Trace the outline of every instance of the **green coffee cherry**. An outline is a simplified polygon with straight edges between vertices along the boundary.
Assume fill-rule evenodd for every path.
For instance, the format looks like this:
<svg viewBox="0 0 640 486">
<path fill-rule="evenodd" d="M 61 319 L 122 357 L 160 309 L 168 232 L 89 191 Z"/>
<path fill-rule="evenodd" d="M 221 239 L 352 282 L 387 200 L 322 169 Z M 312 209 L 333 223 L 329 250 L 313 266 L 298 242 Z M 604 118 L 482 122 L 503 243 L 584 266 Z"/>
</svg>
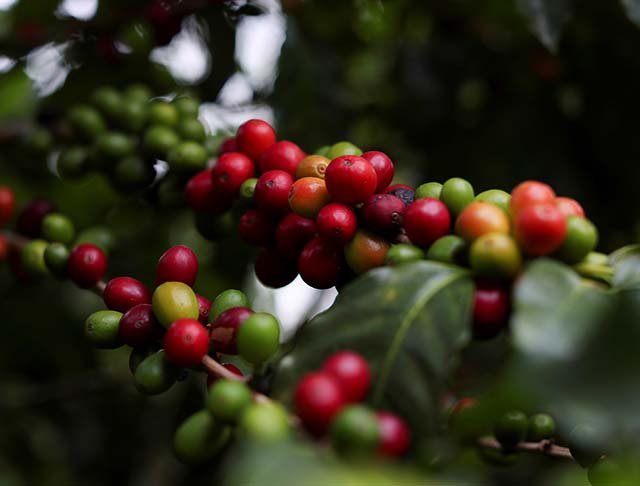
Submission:
<svg viewBox="0 0 640 486">
<path fill-rule="evenodd" d="M 508 214 L 510 214 L 509 204 L 511 199 L 511 195 L 505 191 L 496 189 L 492 189 L 490 190 L 484 191 L 477 195 L 474 200 L 478 201 L 489 202 L 499 207 Z"/>
<path fill-rule="evenodd" d="M 69 218 L 64 215 L 57 213 L 50 213 L 42 220 L 42 231 L 43 235 L 48 241 L 68 244 L 72 243 L 75 237 L 75 229 L 73 224 Z"/>
<path fill-rule="evenodd" d="M 180 116 L 176 107 L 167 101 L 157 100 L 151 103 L 148 110 L 148 120 L 151 125 L 161 125 L 169 127 L 174 127 L 178 124 Z"/>
<path fill-rule="evenodd" d="M 179 114 L 182 119 L 186 119 L 190 118 L 193 119 L 198 117 L 200 105 L 198 101 L 190 97 L 186 96 L 180 96 L 175 98 L 172 102 Z"/>
<path fill-rule="evenodd" d="M 98 110 L 88 105 L 76 105 L 69 112 L 69 120 L 74 132 L 81 140 L 90 141 L 106 131 L 106 123 L 103 117 Z"/>
<path fill-rule="evenodd" d="M 154 395 L 162 393 L 170 388 L 175 382 L 179 374 L 180 370 L 166 360 L 163 349 L 152 354 L 140 362 L 136 368 L 134 374 L 134 380 L 136 388 L 139 392 L 148 395 Z"/>
<path fill-rule="evenodd" d="M 420 248 L 414 245 L 405 243 L 401 243 L 392 246 L 385 256 L 385 264 L 392 266 L 418 261 L 424 259 L 425 255 L 424 251 Z"/>
<path fill-rule="evenodd" d="M 175 433 L 173 443 L 174 451 L 178 459 L 183 462 L 189 464 L 197 464 L 205 462 L 214 458 L 222 450 L 229 440 L 231 435 L 231 429 L 220 424 L 205 410 L 200 410 L 187 418 L 178 428 Z"/>
<path fill-rule="evenodd" d="M 117 242 L 113 233 L 107 228 L 103 226 L 94 226 L 85 229 L 79 233 L 75 244 L 86 243 L 90 243 L 99 247 L 108 256 L 111 251 L 115 246 Z"/>
<path fill-rule="evenodd" d="M 146 161 L 137 155 L 130 155 L 119 160 L 114 167 L 111 173 L 111 180 L 115 186 L 124 190 L 133 190 L 145 188 L 151 185 L 155 179 L 155 170 L 151 162 Z"/>
<path fill-rule="evenodd" d="M 133 55 L 147 55 L 153 46 L 152 40 L 154 35 L 151 26 L 146 22 L 139 22 L 127 23 L 120 32 L 118 40 L 128 47 Z"/>
<path fill-rule="evenodd" d="M 265 403 L 253 403 L 246 407 L 240 417 L 239 425 L 240 433 L 245 437 L 251 440 L 259 442 L 276 442 L 287 438 L 291 432 L 291 428 L 287 411 L 280 404 L 273 402 Z"/>
<path fill-rule="evenodd" d="M 203 146 L 196 142 L 191 141 L 187 141 L 179 144 L 170 151 L 167 160 L 172 169 L 179 170 L 185 170 L 192 171 L 201 170 L 205 168 L 207 160 L 207 156 L 206 151 Z"/>
<path fill-rule="evenodd" d="M 430 197 L 428 198 L 432 198 L 439 199 L 441 194 L 442 188 L 443 185 L 437 182 L 429 182 L 420 185 L 416 190 L 415 195 L 415 200 Z"/>
<path fill-rule="evenodd" d="M 243 182 L 240 188 L 239 193 L 240 198 L 245 201 L 248 202 L 254 201 L 253 200 L 255 188 L 258 180 L 257 178 L 249 178 Z"/>
<path fill-rule="evenodd" d="M 224 423 L 236 423 L 244 409 L 251 403 L 252 399 L 251 391 L 245 383 L 238 381 L 220 379 L 216 381 L 211 387 L 209 391 L 206 406 L 209 412 L 218 420 Z"/>
<path fill-rule="evenodd" d="M 380 432 L 378 422 L 375 413 L 370 409 L 363 405 L 351 405 L 346 407 L 334 418 L 330 428 L 331 443 L 335 450 L 343 454 L 353 456 L 366 456 L 373 453 L 379 444 L 380 436 Z"/>
<path fill-rule="evenodd" d="M 488 233 L 479 237 L 471 244 L 469 255 L 469 261 L 471 268 L 475 271 L 478 276 L 490 278 L 512 278 L 518 273 L 522 265 L 522 257 L 519 248 L 514 240 L 511 236 L 500 233 Z"/>
<path fill-rule="evenodd" d="M 555 254 L 558 258 L 570 264 L 581 262 L 597 245 L 598 239 L 598 232 L 594 224 L 586 218 L 575 216 L 569 216 L 567 219 L 567 232 L 564 241 Z"/>
<path fill-rule="evenodd" d="M 45 154 L 50 151 L 54 142 L 53 137 L 50 131 L 43 127 L 34 127 L 25 137 L 23 141 L 27 149 L 31 152 L 37 154 Z"/>
<path fill-rule="evenodd" d="M 467 248 L 467 244 L 465 240 L 459 236 L 451 234 L 452 235 L 445 235 L 434 242 L 429 249 L 426 257 L 428 260 L 432 260 L 444 263 L 455 264 L 461 265 L 465 259 L 465 255 Z"/>
<path fill-rule="evenodd" d="M 202 143 L 206 140 L 206 131 L 202 123 L 198 119 L 194 118 L 189 118 L 181 121 L 178 126 L 178 133 L 183 139 L 197 142 Z"/>
<path fill-rule="evenodd" d="M 45 240 L 37 239 L 36 240 L 32 240 L 23 247 L 21 251 L 21 262 L 27 272 L 33 276 L 48 276 L 49 272 L 44 259 L 44 254 L 48 244 Z"/>
<path fill-rule="evenodd" d="M 236 221 L 231 212 L 227 212 L 220 215 L 213 215 L 208 213 L 198 212 L 194 212 L 195 227 L 201 236 L 208 240 L 213 241 L 228 235 L 232 233 L 235 228 Z"/>
<path fill-rule="evenodd" d="M 44 261 L 49 271 L 57 278 L 62 280 L 67 277 L 67 265 L 70 252 L 66 245 L 55 242 L 47 245 L 44 254 Z"/>
<path fill-rule="evenodd" d="M 630 486 L 629 477 L 625 475 L 620 466 L 617 462 L 608 457 L 602 457 L 595 462 L 588 470 L 588 479 L 591 485 L 592 486 Z"/>
<path fill-rule="evenodd" d="M 150 356 L 158 350 L 150 347 L 145 347 L 143 348 L 133 348 L 129 356 L 129 368 L 132 374 L 134 374 L 138 367 L 146 358 Z"/>
<path fill-rule="evenodd" d="M 113 87 L 107 86 L 103 86 L 95 90 L 92 97 L 92 103 L 109 118 L 113 120 L 118 119 L 122 109 L 123 99 L 121 93 Z"/>
<path fill-rule="evenodd" d="M 457 217 L 467 204 L 473 201 L 474 197 L 474 190 L 471 184 L 463 178 L 450 178 L 443 184 L 440 196 L 440 200 L 444 203 L 452 214 L 453 217 Z"/>
<path fill-rule="evenodd" d="M 571 432 L 568 439 L 568 446 L 573 457 L 582 467 L 589 467 L 598 461 L 605 451 L 604 437 L 597 427 L 587 424 L 582 424 L 575 427 Z"/>
<path fill-rule="evenodd" d="M 159 323 L 165 327 L 169 327 L 175 320 L 183 318 L 189 318 L 197 320 L 199 315 L 198 304 L 196 296 L 193 290 L 187 285 L 181 282 L 165 282 L 156 288 L 152 297 L 152 306 L 153 312 Z"/>
<path fill-rule="evenodd" d="M 85 174 L 87 171 L 89 164 L 89 155 L 88 150 L 84 147 L 77 146 L 73 147 L 69 147 L 61 152 L 58 158 L 57 165 L 58 174 L 63 178 L 70 179 L 75 179 Z"/>
<path fill-rule="evenodd" d="M 120 321 L 122 313 L 110 310 L 102 310 L 93 313 L 86 319 L 85 324 L 84 333 L 86 338 L 97 347 L 103 349 L 113 349 L 122 345 L 118 338 Z"/>
<path fill-rule="evenodd" d="M 123 103 L 122 111 L 120 115 L 119 125 L 125 130 L 132 132 L 140 132 L 144 127 L 147 120 L 147 105 L 145 102 L 133 101 L 128 100 Z"/>
<path fill-rule="evenodd" d="M 331 148 L 331 146 L 330 145 L 326 145 L 316 149 L 313 153 L 315 155 L 319 155 L 324 156 L 326 157 L 329 152 Z"/>
<path fill-rule="evenodd" d="M 525 440 L 528 427 L 528 422 L 527 417 L 524 412 L 512 410 L 507 412 L 499 419 L 495 425 L 494 432 L 495 437 L 502 446 L 504 450 L 509 451 L 514 449 L 517 444 Z"/>
<path fill-rule="evenodd" d="M 127 87 L 124 92 L 124 96 L 127 101 L 132 101 L 146 103 L 152 96 L 152 92 L 146 85 L 137 83 L 138 84 L 133 84 Z"/>
<path fill-rule="evenodd" d="M 154 125 L 147 130 L 143 138 L 143 148 L 146 154 L 156 158 L 165 159 L 170 151 L 181 141 L 175 131 L 168 127 L 160 125 Z"/>
<path fill-rule="evenodd" d="M 238 352 L 243 359 L 255 365 L 262 363 L 272 356 L 278 350 L 280 334 L 280 326 L 278 321 L 273 315 L 262 312 L 258 312 L 251 315 L 243 322 L 238 331 L 237 336 L 237 346 Z"/>
<path fill-rule="evenodd" d="M 209 315 L 209 322 L 212 322 L 224 311 L 234 307 L 244 307 L 249 308 L 250 306 L 249 300 L 245 293 L 239 290 L 233 289 L 227 289 L 219 294 L 212 303 Z"/>
<path fill-rule="evenodd" d="M 362 150 L 350 142 L 346 141 L 342 141 L 332 145 L 326 155 L 326 156 L 330 161 L 338 157 L 346 155 L 362 156 Z"/>
<path fill-rule="evenodd" d="M 129 154 L 133 151 L 133 144 L 130 138 L 123 134 L 118 132 L 106 132 L 98 136 L 96 140 L 96 148 L 99 155 L 110 160 L 121 158 Z"/>
<path fill-rule="evenodd" d="M 554 420 L 550 415 L 543 413 L 539 413 L 531 416 L 529 419 L 527 434 L 527 440 L 537 442 L 546 439 L 552 438 L 555 434 L 556 425 Z"/>
</svg>

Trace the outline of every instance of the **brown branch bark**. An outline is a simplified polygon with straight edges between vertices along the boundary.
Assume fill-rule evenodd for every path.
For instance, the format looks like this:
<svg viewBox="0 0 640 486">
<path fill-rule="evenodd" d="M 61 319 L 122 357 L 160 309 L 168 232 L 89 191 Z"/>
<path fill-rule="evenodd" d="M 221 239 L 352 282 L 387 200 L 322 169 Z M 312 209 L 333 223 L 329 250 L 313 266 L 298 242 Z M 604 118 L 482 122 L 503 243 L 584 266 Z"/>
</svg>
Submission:
<svg viewBox="0 0 640 486">
<path fill-rule="evenodd" d="M 573 459 L 569 449 L 555 444 L 549 439 L 538 442 L 521 442 L 516 447 L 516 451 L 539 453 L 552 457 L 568 459 Z M 503 450 L 502 446 L 496 439 L 486 437 L 478 439 L 477 444 L 480 447 L 498 450 Z"/>
</svg>

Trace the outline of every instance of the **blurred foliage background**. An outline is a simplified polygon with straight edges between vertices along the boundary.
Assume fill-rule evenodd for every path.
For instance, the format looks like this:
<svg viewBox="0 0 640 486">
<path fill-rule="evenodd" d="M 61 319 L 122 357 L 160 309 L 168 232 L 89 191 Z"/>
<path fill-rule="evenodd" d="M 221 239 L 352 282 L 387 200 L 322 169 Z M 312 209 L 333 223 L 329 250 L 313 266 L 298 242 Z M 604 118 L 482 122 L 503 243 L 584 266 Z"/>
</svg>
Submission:
<svg viewBox="0 0 640 486">
<path fill-rule="evenodd" d="M 49 198 L 82 229 L 108 228 L 116 240 L 110 255 L 110 275 L 130 274 L 151 284 L 155 259 L 171 244 L 183 243 L 193 245 L 203 264 L 196 290 L 210 298 L 223 288 L 242 285 L 249 254 L 230 237 L 215 246 L 197 235 L 187 210 L 158 206 L 156 199 L 116 192 L 100 174 L 72 182 L 58 179 L 47 156 L 30 150 L 23 144 L 34 126 L 56 117 L 72 104 L 88 99 L 95 86 L 110 84 L 120 87 L 144 81 L 158 93 L 193 93 L 203 101 L 200 115 L 212 133 L 227 134 L 248 117 L 262 117 L 274 121 L 280 137 L 293 140 L 307 151 L 345 138 L 366 149 L 384 149 L 396 163 L 397 181 L 412 184 L 458 176 L 468 178 L 479 191 L 491 188 L 509 189 L 527 177 L 548 181 L 561 194 L 578 199 L 601 231 L 601 250 L 608 251 L 635 239 L 640 206 L 632 182 L 638 179 L 640 146 L 634 121 L 640 111 L 640 62 L 636 49 L 640 42 L 640 31 L 633 21 L 633 2 L 582 1 L 571 2 L 356 0 L 277 0 L 223 2 L 200 0 L 137 2 L 118 0 L 1 0 L 0 10 L 0 183 L 15 187 L 20 205 L 35 196 Z M 82 341 L 83 318 L 102 305 L 97 297 L 54 282 L 16 285 L 6 266 L 0 267 L 0 300 L 5 338 L 0 341 L 0 485 L 59 484 L 70 485 L 216 483 L 217 464 L 195 470 L 179 465 L 169 450 L 173 431 L 182 418 L 198 408 L 205 384 L 191 377 L 165 396 L 149 399 L 137 394 L 130 383 L 125 352 L 95 352 Z M 475 460 L 473 468 L 491 484 L 586 484 L 582 471 L 531 458 L 516 471 L 495 474 Z M 548 11 L 530 10 L 528 4 L 555 5 Z"/>
</svg>

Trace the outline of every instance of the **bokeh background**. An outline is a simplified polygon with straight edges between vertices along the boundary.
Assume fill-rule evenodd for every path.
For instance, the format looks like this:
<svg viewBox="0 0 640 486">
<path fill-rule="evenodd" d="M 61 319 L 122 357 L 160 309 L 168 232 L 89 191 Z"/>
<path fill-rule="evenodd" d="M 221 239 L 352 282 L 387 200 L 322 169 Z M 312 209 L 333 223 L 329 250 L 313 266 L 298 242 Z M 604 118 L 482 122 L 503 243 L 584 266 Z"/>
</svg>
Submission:
<svg viewBox="0 0 640 486">
<path fill-rule="evenodd" d="M 121 0 L 0 0 L 0 183 L 14 186 L 21 204 L 36 196 L 49 198 L 83 230 L 108 231 L 113 239 L 110 274 L 129 274 L 151 283 L 155 260 L 169 244 L 186 243 L 195 248 L 203 265 L 196 290 L 211 297 L 224 288 L 247 286 L 246 269 L 252 254 L 230 235 L 215 245 L 198 236 L 188 212 L 151 196 L 116 192 L 101 174 L 70 182 L 56 177 L 54 161 L 26 144 L 34 127 L 58 118 L 70 105 L 87 100 L 96 86 L 145 82 L 158 93 L 190 92 L 203 102 L 200 115 L 213 135 L 228 136 L 244 120 L 259 116 L 275 123 L 280 138 L 293 140 L 309 152 L 322 145 L 346 139 L 363 148 L 387 151 L 397 166 L 397 182 L 416 184 L 459 176 L 469 179 L 478 192 L 490 188 L 510 189 L 519 181 L 533 177 L 553 184 L 558 193 L 579 199 L 600 230 L 602 252 L 635 241 L 640 208 L 635 184 L 639 177 L 640 138 L 637 134 L 640 76 L 640 30 L 627 16 L 622 3 L 597 1 L 567 2 L 530 2 L 556 5 L 547 13 L 553 27 L 540 27 L 541 13 L 528 10 L 524 1 L 301 0 L 133 2 Z M 138 395 L 131 385 L 126 352 L 97 352 L 83 343 L 83 318 L 101 306 L 99 299 L 68 284 L 46 282 L 17 286 L 5 265 L 0 267 L 0 302 L 3 337 L 0 341 L 0 485 L 168 485 L 191 481 L 214 485 L 216 465 L 194 470 L 178 464 L 169 450 L 173 431 L 182 418 L 198 408 L 204 390 L 202 381 L 192 377 L 165 396 L 149 399 Z M 532 459 L 515 474 L 519 484 L 541 484 L 538 459 Z M 290 293 L 276 298 L 257 290 L 261 305 L 286 309 L 294 305 Z M 581 485 L 585 478 L 572 469 L 561 468 L 555 484 Z M 494 484 L 507 484 L 500 474 Z"/>
</svg>

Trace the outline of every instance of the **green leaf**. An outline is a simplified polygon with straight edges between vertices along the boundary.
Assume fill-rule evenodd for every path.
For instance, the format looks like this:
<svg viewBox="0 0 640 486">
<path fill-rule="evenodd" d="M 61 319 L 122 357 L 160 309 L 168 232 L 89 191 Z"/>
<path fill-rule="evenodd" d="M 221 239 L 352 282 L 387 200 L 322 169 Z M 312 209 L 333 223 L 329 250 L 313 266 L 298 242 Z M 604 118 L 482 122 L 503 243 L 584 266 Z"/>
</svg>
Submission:
<svg viewBox="0 0 640 486">
<path fill-rule="evenodd" d="M 320 368 L 323 361 L 334 351 L 349 349 L 361 353 L 369 362 L 373 376 L 369 398 L 377 407 L 383 403 L 404 415 L 415 429 L 425 433 L 431 432 L 438 414 L 439 398 L 445 381 L 458 359 L 457 353 L 469 342 L 473 283 L 467 272 L 461 268 L 423 261 L 396 267 L 383 267 L 369 272 L 352 283 L 341 292 L 332 308 L 313 319 L 297 333 L 295 349 L 282 360 L 274 382 L 275 395 L 287 399 L 302 374 Z"/>
<path fill-rule="evenodd" d="M 640 0 L 621 0 L 621 2 L 624 7 L 626 11 L 627 17 L 633 22 L 640 25 Z"/>
<path fill-rule="evenodd" d="M 552 52 L 556 51 L 562 31 L 571 14 L 572 8 L 572 0 L 518 0 L 518 6 L 527 18 L 531 29 L 543 44 Z"/>
<path fill-rule="evenodd" d="M 612 281 L 612 285 L 616 288 L 623 288 L 632 286 L 636 284 L 640 283 L 640 245 L 629 245 L 619 249 L 610 255 L 609 260 L 615 271 Z"/>
</svg>

